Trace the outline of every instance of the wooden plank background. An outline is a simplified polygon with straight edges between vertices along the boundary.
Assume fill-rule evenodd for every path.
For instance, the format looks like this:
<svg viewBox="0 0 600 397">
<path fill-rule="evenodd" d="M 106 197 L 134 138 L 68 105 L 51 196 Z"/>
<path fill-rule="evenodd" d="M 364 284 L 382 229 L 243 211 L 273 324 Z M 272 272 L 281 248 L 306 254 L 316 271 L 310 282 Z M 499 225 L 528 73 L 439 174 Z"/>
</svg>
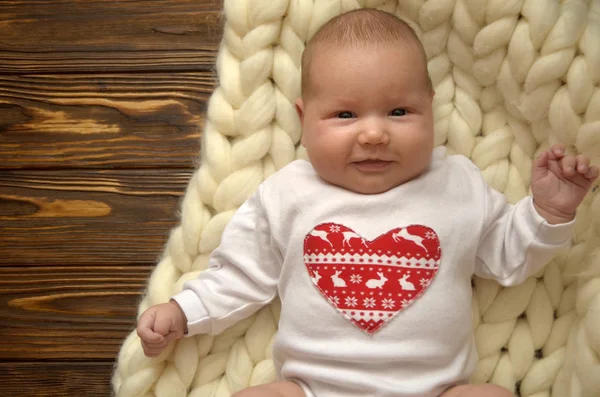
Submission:
<svg viewBox="0 0 600 397">
<path fill-rule="evenodd" d="M 166 241 L 169 232 L 178 222 L 177 211 L 188 181 L 196 165 L 207 100 L 215 86 L 214 65 L 222 32 L 222 4 L 220 0 L 143 0 L 117 1 L 99 0 L 31 1 L 0 1 L 0 396 L 109 396 L 113 364 L 123 339 L 135 326 L 135 312 L 148 277 Z"/>
</svg>

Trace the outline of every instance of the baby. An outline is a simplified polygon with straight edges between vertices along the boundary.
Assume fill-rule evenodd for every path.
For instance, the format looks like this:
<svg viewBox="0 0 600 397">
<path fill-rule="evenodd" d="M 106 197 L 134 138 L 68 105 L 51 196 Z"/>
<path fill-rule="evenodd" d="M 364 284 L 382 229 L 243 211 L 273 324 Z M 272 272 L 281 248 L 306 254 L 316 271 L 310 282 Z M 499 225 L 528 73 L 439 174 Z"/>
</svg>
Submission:
<svg viewBox="0 0 600 397">
<path fill-rule="evenodd" d="M 518 284 L 545 265 L 571 236 L 576 209 L 600 172 L 585 156 L 570 157 L 559 144 L 540 154 L 532 166 L 531 194 L 514 205 L 507 204 L 505 197 L 487 186 L 478 168 L 462 155 L 447 156 L 444 147 L 434 148 L 432 102 L 434 94 L 428 77 L 425 52 L 412 28 L 386 12 L 364 9 L 343 14 L 326 23 L 309 42 L 303 55 L 302 96 L 295 104 L 303 127 L 302 143 L 311 162 L 296 160 L 263 182 L 255 194 L 242 205 L 225 228 L 220 246 L 213 252 L 207 269 L 168 302 L 151 307 L 139 319 L 138 332 L 146 356 L 156 356 L 174 339 L 197 334 L 217 334 L 280 296 L 281 316 L 272 354 L 278 381 L 240 391 L 236 397 L 367 397 L 505 397 L 513 394 L 495 385 L 472 385 L 467 382 L 478 362 L 472 333 L 472 275 L 492 279 L 506 286 Z"/>
</svg>

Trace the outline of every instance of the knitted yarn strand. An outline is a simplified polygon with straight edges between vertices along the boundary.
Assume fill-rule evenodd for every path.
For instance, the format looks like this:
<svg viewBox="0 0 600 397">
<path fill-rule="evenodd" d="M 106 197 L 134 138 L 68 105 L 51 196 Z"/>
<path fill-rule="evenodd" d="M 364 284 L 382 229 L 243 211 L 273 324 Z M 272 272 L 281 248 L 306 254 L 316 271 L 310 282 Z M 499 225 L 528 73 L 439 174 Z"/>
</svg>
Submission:
<svg viewBox="0 0 600 397">
<path fill-rule="evenodd" d="M 223 229 L 237 208 L 249 197 L 263 180 L 296 158 L 307 157 L 300 143 L 301 130 L 293 103 L 300 93 L 300 58 L 306 42 L 329 18 L 358 7 L 378 8 L 402 17 L 414 27 L 424 43 L 435 91 L 434 114 L 436 145 L 446 145 L 451 153 L 465 154 L 480 168 L 489 184 L 514 202 L 529 193 L 531 163 L 538 153 L 556 142 L 563 142 L 571 154 L 584 153 L 600 165 L 600 2 L 596 0 L 399 0 L 225 0 L 223 6 L 226 19 L 216 65 L 219 82 L 209 101 L 202 139 L 201 165 L 192 176 L 182 201 L 180 224 L 171 231 L 162 256 L 152 274 L 138 310 L 138 316 L 151 305 L 166 301 L 188 281 L 207 268 L 209 253 L 218 246 Z M 525 397 L 596 397 L 600 393 L 600 190 L 597 186 L 580 206 L 571 244 L 544 269 L 519 286 L 504 288 L 489 280 L 474 278 L 473 309 L 475 339 L 480 358 L 472 381 L 498 383 Z M 120 397 L 227 397 L 240 389 L 275 380 L 271 349 L 279 318 L 280 304 L 276 301 L 217 336 L 201 335 L 173 342 L 158 358 L 146 358 L 134 330 L 121 346 L 112 380 L 114 394 Z"/>
</svg>

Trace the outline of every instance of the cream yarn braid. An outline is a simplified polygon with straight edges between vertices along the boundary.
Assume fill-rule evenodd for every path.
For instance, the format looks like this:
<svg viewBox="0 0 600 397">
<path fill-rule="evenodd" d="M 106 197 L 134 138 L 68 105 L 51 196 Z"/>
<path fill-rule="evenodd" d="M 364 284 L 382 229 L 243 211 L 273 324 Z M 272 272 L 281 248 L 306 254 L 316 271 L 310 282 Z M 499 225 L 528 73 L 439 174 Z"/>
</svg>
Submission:
<svg viewBox="0 0 600 397">
<path fill-rule="evenodd" d="M 222 230 L 236 209 L 266 177 L 296 158 L 305 157 L 299 143 L 301 132 L 293 104 L 300 93 L 300 57 L 306 41 L 324 22 L 343 11 L 361 7 L 375 7 L 401 16 L 414 26 L 424 41 L 435 91 L 435 118 L 436 144 L 446 144 L 450 151 L 468 156 L 481 168 L 488 182 L 513 202 L 528 194 L 531 162 L 539 151 L 558 141 L 565 143 L 571 153 L 586 153 L 596 165 L 600 163 L 600 0 L 292 0 L 224 0 L 226 23 L 217 61 L 219 83 L 210 100 L 202 145 L 202 164 L 190 180 L 182 205 L 181 224 L 171 232 L 163 255 L 151 277 L 138 313 L 178 292 L 184 283 L 206 268 L 209 254 L 219 243 Z M 579 209 L 572 244 L 535 277 L 518 286 L 506 289 L 489 280 L 475 279 L 473 311 L 475 334 L 480 360 L 472 381 L 498 383 L 525 397 L 600 397 L 600 192 L 596 186 Z M 279 318 L 278 300 L 217 336 L 198 336 L 172 343 L 159 358 L 145 358 L 135 331 L 130 334 L 121 348 L 113 378 L 114 391 L 118 397 L 225 397 L 245 387 L 275 380 L 270 348 Z"/>
</svg>

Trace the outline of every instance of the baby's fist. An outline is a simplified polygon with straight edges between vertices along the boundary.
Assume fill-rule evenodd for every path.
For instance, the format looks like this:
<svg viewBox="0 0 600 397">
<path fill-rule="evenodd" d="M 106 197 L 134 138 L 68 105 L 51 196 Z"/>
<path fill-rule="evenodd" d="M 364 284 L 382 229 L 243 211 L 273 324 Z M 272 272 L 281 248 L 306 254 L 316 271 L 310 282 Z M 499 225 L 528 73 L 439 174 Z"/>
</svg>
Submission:
<svg viewBox="0 0 600 397">
<path fill-rule="evenodd" d="M 597 166 L 590 166 L 590 159 L 584 155 L 572 156 L 565 153 L 564 145 L 556 144 L 549 150 L 542 152 L 533 164 L 531 186 L 535 208 L 550 223 L 564 223 L 573 219 L 577 208 L 600 173 Z"/>
<path fill-rule="evenodd" d="M 166 348 L 170 341 L 180 339 L 187 331 L 187 320 L 181 308 L 174 300 L 169 302 L 152 306 L 145 311 L 140 318 L 137 327 L 137 333 L 140 338 L 143 349 L 146 356 L 151 357 L 157 356 Z"/>
</svg>

